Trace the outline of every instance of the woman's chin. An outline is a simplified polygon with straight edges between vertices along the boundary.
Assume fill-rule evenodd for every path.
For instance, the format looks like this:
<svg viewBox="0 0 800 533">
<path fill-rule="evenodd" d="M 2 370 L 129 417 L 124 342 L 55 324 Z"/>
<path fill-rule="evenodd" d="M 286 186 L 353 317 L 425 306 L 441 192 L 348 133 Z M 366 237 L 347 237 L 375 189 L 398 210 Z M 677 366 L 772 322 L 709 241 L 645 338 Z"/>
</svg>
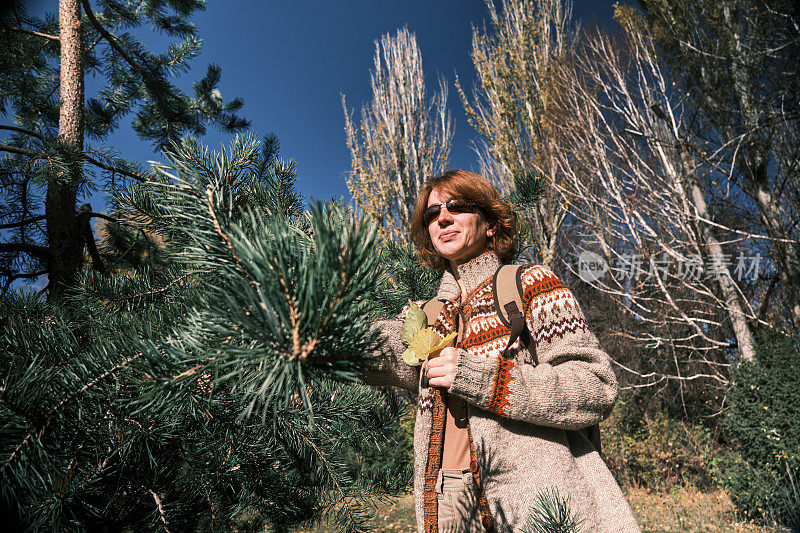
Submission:
<svg viewBox="0 0 800 533">
<path fill-rule="evenodd" d="M 436 251 L 443 257 L 449 259 L 453 256 L 457 255 L 461 247 L 452 241 L 439 241 L 435 246 Z"/>
</svg>

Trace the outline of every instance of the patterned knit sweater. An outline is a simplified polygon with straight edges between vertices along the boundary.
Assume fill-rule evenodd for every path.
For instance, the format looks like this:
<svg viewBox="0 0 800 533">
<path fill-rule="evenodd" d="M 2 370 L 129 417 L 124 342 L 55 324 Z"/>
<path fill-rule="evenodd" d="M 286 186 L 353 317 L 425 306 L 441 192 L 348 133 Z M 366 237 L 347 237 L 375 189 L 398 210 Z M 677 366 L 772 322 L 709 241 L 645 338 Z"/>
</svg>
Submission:
<svg viewBox="0 0 800 533">
<path fill-rule="evenodd" d="M 572 293 L 548 268 L 540 266 L 525 267 L 522 273 L 523 306 L 536 357 L 518 339 L 504 357 L 500 355 L 509 338 L 509 332 L 496 315 L 491 278 L 500 265 L 498 257 L 491 251 L 459 267 L 457 273 L 468 294 L 460 303 L 461 290 L 452 272 L 444 273 L 437 296 L 445 304 L 433 327 L 443 336 L 455 330 L 460 319 L 465 326 L 453 382 L 449 390 L 426 386 L 420 379 L 419 368 L 406 365 L 400 357 L 403 348 L 399 335 L 407 308 L 397 318 L 379 323 L 386 338 L 386 348 L 367 380 L 373 383 L 403 387 L 417 394 L 418 406 L 414 437 L 415 456 L 414 483 L 418 532 L 437 533 L 437 501 L 432 481 L 441 462 L 444 421 L 443 394 L 451 394 L 467 401 L 471 446 L 472 468 L 480 482 L 494 526 L 500 532 L 520 530 L 540 491 L 555 489 L 569 498 L 571 509 L 580 515 L 583 532 L 617 532 L 640 531 L 622 493 L 602 459 L 583 433 L 575 430 L 596 424 L 611 413 L 617 392 L 617 384 L 608 357 L 598 346 Z"/>
</svg>

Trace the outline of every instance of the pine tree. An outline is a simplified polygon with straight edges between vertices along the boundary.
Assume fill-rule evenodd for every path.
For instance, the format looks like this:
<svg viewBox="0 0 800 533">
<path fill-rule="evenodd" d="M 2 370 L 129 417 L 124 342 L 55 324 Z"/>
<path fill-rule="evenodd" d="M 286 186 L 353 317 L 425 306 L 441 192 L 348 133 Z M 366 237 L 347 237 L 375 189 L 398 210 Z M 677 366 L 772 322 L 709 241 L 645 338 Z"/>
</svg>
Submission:
<svg viewBox="0 0 800 533">
<path fill-rule="evenodd" d="M 193 85 L 194 95 L 188 95 L 173 85 L 173 79 L 188 69 L 189 61 L 199 53 L 200 41 L 190 16 L 205 6 L 203 0 L 129 0 L 102 0 L 96 12 L 87 0 L 60 0 L 58 16 L 30 17 L 19 1 L 0 19 L 0 115 L 4 116 L 0 128 L 9 138 L 0 141 L 0 151 L 10 154 L 0 160 L 0 230 L 5 230 L 0 248 L 0 290 L 7 291 L 16 279 L 34 279 L 48 274 L 50 299 L 57 299 L 73 282 L 82 265 L 85 246 L 93 253 L 95 244 L 89 221 L 99 216 L 88 203 L 76 210 L 76 201 L 100 186 L 112 191 L 130 181 L 146 180 L 146 170 L 120 157 L 113 148 L 89 144 L 85 141 L 102 141 L 118 128 L 125 117 L 134 114 L 132 126 L 137 134 L 160 150 L 184 134 L 201 135 L 212 124 L 226 131 L 240 131 L 249 125 L 235 113 L 243 106 L 240 98 L 225 103 L 219 90 L 220 68 L 211 64 L 204 78 Z M 151 53 L 135 35 L 136 30 L 148 26 L 175 39 L 164 53 Z M 97 94 L 85 99 L 84 78 L 88 75 L 101 79 L 103 85 Z M 99 271 L 104 268 L 96 259 L 93 264 Z"/>
<path fill-rule="evenodd" d="M 303 521 L 329 519 L 342 531 L 364 530 L 371 499 L 406 486 L 410 478 L 408 461 L 389 462 L 384 469 L 361 468 L 363 461 L 403 437 L 398 422 L 403 407 L 394 397 L 354 382 L 368 357 L 381 343 L 372 325 L 382 290 L 382 256 L 376 249 L 376 229 L 339 204 L 314 204 L 305 211 L 295 189 L 294 163 L 280 159 L 276 139 L 237 138 L 228 151 L 214 153 L 189 139 L 171 146 L 167 161 L 148 182 L 132 183 L 113 198 L 103 258 L 109 267 L 106 275 L 84 266 L 75 289 L 55 302 L 42 303 L 30 295 L 12 292 L 0 300 L 0 424 L 0 471 L 4 522 L 33 530 L 182 531 L 263 530 L 265 523 L 278 532 Z"/>
<path fill-rule="evenodd" d="M 553 487 L 552 489 L 542 490 L 537 495 L 535 504 L 531 507 L 523 529 L 523 533 L 577 533 L 581 530 L 580 526 L 583 521 L 579 514 L 570 508 L 570 497 L 561 495 L 557 488 Z"/>
</svg>

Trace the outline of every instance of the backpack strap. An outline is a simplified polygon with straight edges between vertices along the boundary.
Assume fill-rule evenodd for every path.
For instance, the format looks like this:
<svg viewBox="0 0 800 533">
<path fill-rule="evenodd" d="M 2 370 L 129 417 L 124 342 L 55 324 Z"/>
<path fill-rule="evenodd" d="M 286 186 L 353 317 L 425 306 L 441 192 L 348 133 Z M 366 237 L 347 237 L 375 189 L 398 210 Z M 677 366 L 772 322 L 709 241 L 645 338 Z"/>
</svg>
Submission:
<svg viewBox="0 0 800 533">
<path fill-rule="evenodd" d="M 509 340 L 501 355 L 505 356 L 512 344 L 519 338 L 526 346 L 533 349 L 531 353 L 535 359 L 535 347 L 531 346 L 531 338 L 523 312 L 521 273 L 524 265 L 503 265 L 496 272 L 493 279 L 493 291 L 496 311 L 502 324 L 509 328 L 510 332 Z"/>
</svg>

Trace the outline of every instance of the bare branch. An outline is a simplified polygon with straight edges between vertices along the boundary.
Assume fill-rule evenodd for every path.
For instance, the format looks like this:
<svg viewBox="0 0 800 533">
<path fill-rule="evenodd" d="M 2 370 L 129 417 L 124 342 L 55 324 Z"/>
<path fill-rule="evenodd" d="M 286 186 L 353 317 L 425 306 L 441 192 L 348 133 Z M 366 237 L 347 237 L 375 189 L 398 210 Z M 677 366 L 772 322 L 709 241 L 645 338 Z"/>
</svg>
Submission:
<svg viewBox="0 0 800 533">
<path fill-rule="evenodd" d="M 689 376 L 679 376 L 654 372 L 646 373 L 640 373 L 612 359 L 611 360 L 613 363 L 629 373 L 636 375 L 641 379 L 658 378 L 658 381 L 637 386 L 651 386 L 664 380 L 685 381 L 692 381 L 700 379 L 708 379 L 716 381 L 723 385 L 727 386 L 729 381 L 720 377 L 721 376 L 706 374 L 693 374 Z"/>
<path fill-rule="evenodd" d="M 431 98 L 427 97 L 420 51 L 414 34 L 403 27 L 393 36 L 385 33 L 376 43 L 371 75 L 372 101 L 361 108 L 360 124 L 355 125 L 343 95 L 342 97 L 347 145 L 351 156 L 352 172 L 346 183 L 356 204 L 363 212 L 380 223 L 381 233 L 394 240 L 408 242 L 407 232 L 417 194 L 426 178 L 442 173 L 446 167 L 452 143 L 452 120 L 447 108 L 447 85 L 440 79 L 438 92 Z"/>
<path fill-rule="evenodd" d="M 725 246 L 740 240 L 720 238 L 730 229 L 724 224 L 707 224 L 711 217 L 701 178 L 706 155 L 684 125 L 690 113 L 671 88 L 675 84 L 661 68 L 650 39 L 639 24 L 624 24 L 624 42 L 618 44 L 599 32 L 587 37 L 574 62 L 555 73 L 561 86 L 552 102 L 553 120 L 549 127 L 560 139 L 550 154 L 556 161 L 561 179 L 555 184 L 564 204 L 571 204 L 579 246 L 599 251 L 604 258 L 616 261 L 607 280 L 587 280 L 595 288 L 615 297 L 623 312 L 633 314 L 637 320 L 654 326 L 649 334 L 626 334 L 629 338 L 656 348 L 668 344 L 702 353 L 728 349 L 730 335 L 724 322 L 714 315 L 716 309 L 723 309 L 745 359 L 753 358 L 752 339 L 748 322 L 756 317 L 731 273 L 732 265 L 720 263 L 713 279 L 668 270 L 669 265 L 685 265 L 694 260 L 704 270 L 712 259 L 725 257 Z M 624 261 L 644 260 L 644 265 L 630 264 L 630 275 L 625 276 Z"/>
<path fill-rule="evenodd" d="M 0 295 L 4 295 L 7 293 L 14 281 L 18 279 L 31 279 L 36 278 L 49 273 L 49 271 L 45 270 L 41 271 L 22 273 L 11 273 L 7 274 L 7 278 Z"/>
<path fill-rule="evenodd" d="M 489 4 L 491 25 L 486 29 L 473 28 L 472 58 L 478 81 L 469 98 L 457 79 L 456 86 L 469 121 L 483 137 L 476 145 L 481 173 L 489 177 L 505 195 L 515 189 L 515 177 L 534 170 L 552 182 L 558 179 L 557 167 L 548 155 L 557 141 L 547 125 L 547 115 L 555 89 L 550 74 L 570 51 L 573 45 L 572 2 L 559 0 L 503 0 L 500 10 Z M 568 204 L 560 201 L 557 193 L 549 186 L 535 208 L 526 210 L 523 216 L 531 234 L 533 260 L 551 267 L 555 264 L 556 249 L 561 227 L 566 217 Z"/>
<path fill-rule="evenodd" d="M 89 218 L 100 218 L 113 222 L 118 222 L 118 219 L 101 213 L 98 213 L 89 211 L 89 212 L 85 213 L 87 214 Z"/>
<path fill-rule="evenodd" d="M 101 273 L 105 273 L 106 269 L 105 265 L 100 255 L 90 223 L 92 212 L 89 204 L 84 204 L 77 210 L 77 216 L 78 228 L 83 234 L 84 243 L 92 260 L 92 265 L 94 269 Z"/>
</svg>

